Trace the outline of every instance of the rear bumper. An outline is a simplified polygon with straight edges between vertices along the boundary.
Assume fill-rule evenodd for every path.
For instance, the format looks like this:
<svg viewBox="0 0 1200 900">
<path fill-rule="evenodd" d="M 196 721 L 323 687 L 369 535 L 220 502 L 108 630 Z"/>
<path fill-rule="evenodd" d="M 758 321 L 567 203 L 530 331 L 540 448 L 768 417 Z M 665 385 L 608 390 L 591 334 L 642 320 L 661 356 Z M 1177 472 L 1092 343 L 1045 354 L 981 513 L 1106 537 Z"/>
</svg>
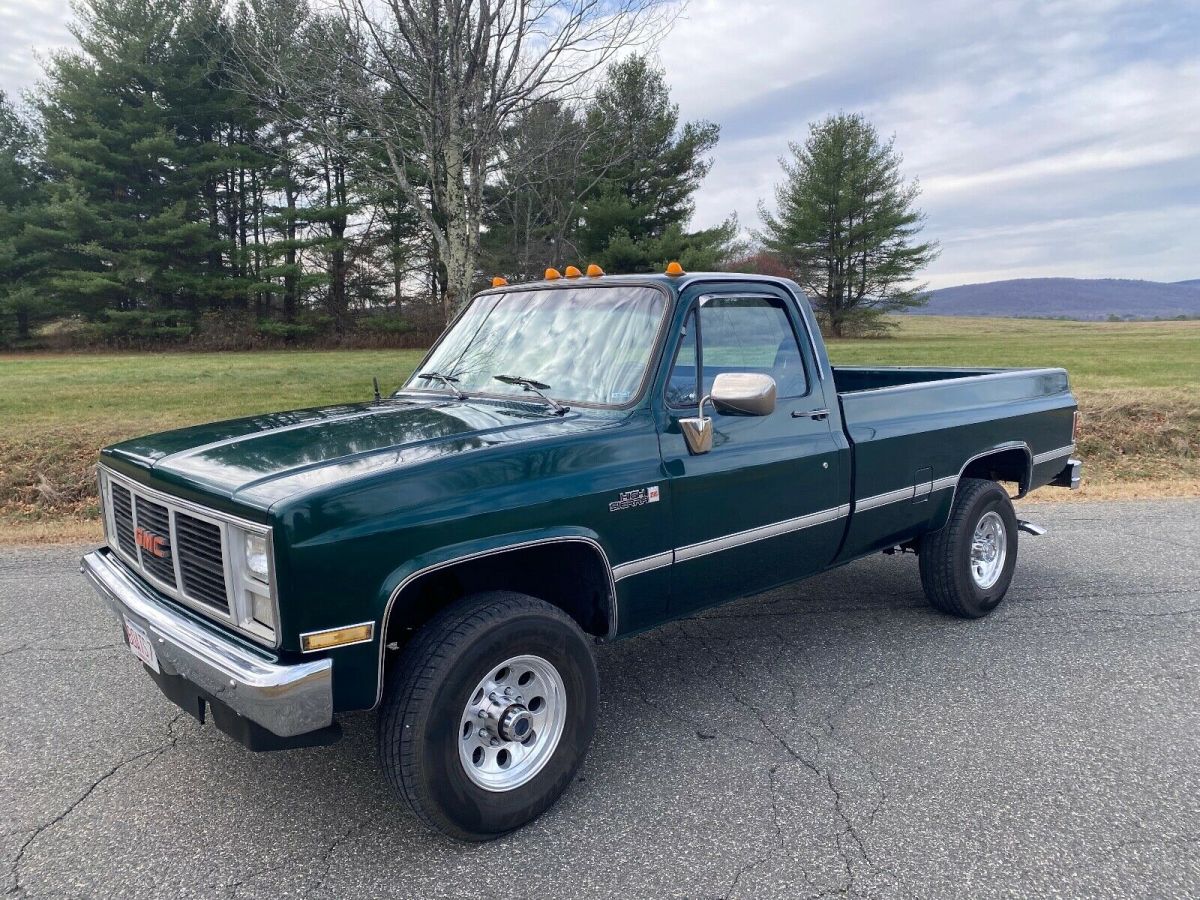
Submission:
<svg viewBox="0 0 1200 900">
<path fill-rule="evenodd" d="M 183 706 L 179 690 L 169 690 L 164 684 L 187 682 L 197 689 L 191 694 L 214 704 L 214 718 L 220 728 L 247 742 L 222 722 L 230 717 L 216 714 L 215 704 L 220 704 L 239 716 L 281 738 L 289 738 L 326 728 L 333 723 L 332 662 L 326 658 L 290 665 L 276 663 L 225 635 L 201 625 L 169 605 L 105 548 L 84 555 L 80 570 L 117 617 L 128 619 L 145 630 L 154 646 L 165 679 L 155 678 L 169 698 Z"/>
<path fill-rule="evenodd" d="M 1071 457 L 1064 468 L 1056 475 L 1051 484 L 1055 486 L 1068 487 L 1072 490 L 1077 490 L 1081 487 L 1082 467 L 1082 461 Z"/>
</svg>

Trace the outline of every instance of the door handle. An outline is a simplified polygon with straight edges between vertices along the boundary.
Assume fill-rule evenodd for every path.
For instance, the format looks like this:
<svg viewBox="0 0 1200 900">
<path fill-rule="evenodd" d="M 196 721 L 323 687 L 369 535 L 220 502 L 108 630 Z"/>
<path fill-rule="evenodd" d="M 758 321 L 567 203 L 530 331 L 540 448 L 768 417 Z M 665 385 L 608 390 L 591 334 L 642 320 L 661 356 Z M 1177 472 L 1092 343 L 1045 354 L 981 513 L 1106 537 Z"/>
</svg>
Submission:
<svg viewBox="0 0 1200 900">
<path fill-rule="evenodd" d="M 791 414 L 793 418 L 810 418 L 816 420 L 823 420 L 828 418 L 829 414 L 829 409 L 823 408 L 807 411 L 808 412 L 794 411 Z"/>
</svg>

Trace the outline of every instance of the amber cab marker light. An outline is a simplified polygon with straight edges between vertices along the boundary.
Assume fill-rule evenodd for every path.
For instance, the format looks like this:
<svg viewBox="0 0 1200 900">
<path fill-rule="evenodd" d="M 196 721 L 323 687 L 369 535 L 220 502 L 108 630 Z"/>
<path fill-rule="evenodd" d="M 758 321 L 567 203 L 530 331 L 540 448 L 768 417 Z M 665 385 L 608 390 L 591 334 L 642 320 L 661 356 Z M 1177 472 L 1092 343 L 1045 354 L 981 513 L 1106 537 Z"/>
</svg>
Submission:
<svg viewBox="0 0 1200 900">
<path fill-rule="evenodd" d="M 565 276 L 568 278 L 576 278 L 581 277 L 582 273 L 581 270 L 574 266 L 567 266 L 565 270 Z"/>
<path fill-rule="evenodd" d="M 605 275 L 604 271 L 598 264 L 592 263 L 587 266 L 586 273 L 588 277 L 599 277 Z"/>
<path fill-rule="evenodd" d="M 555 268 L 547 268 L 545 271 L 545 280 L 556 280 L 562 277 L 560 272 Z"/>
<path fill-rule="evenodd" d="M 667 266 L 665 272 L 668 276 L 677 277 L 686 273 L 678 261 L 670 261 Z"/>
<path fill-rule="evenodd" d="M 501 276 L 496 276 L 491 279 L 491 284 L 493 288 L 498 287 L 505 286 L 509 285 L 507 279 Z"/>
<path fill-rule="evenodd" d="M 351 644 L 363 643 L 372 640 L 374 629 L 374 622 L 369 622 L 356 625 L 308 633 L 301 635 L 301 644 L 303 652 L 313 652 Z"/>
</svg>

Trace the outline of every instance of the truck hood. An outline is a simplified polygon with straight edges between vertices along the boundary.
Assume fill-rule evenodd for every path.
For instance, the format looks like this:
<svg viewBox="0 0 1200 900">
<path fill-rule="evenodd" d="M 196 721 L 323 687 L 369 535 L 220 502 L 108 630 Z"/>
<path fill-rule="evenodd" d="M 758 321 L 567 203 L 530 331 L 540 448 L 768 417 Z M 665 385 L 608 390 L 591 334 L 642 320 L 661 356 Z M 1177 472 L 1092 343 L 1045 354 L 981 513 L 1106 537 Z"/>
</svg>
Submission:
<svg viewBox="0 0 1200 900">
<path fill-rule="evenodd" d="M 572 411 L 563 417 L 529 404 L 478 400 L 463 401 L 391 399 L 378 404 L 344 405 L 268 414 L 179 429 L 141 437 L 106 448 L 102 455 L 148 471 L 157 479 L 226 498 L 234 502 L 263 509 L 296 494 L 360 476 L 496 446 L 578 432 L 614 423 L 610 415 Z"/>
</svg>

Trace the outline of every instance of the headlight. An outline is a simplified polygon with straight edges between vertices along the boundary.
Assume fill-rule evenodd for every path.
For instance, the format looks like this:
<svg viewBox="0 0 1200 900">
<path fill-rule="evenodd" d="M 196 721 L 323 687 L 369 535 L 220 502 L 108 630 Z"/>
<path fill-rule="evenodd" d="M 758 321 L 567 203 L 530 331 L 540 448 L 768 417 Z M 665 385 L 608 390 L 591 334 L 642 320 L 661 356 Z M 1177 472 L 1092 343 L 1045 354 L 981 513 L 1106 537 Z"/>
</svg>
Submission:
<svg viewBox="0 0 1200 900">
<path fill-rule="evenodd" d="M 265 584 L 269 582 L 269 563 L 267 539 L 264 535 L 249 533 L 244 533 L 244 558 L 248 574 Z"/>
<path fill-rule="evenodd" d="M 276 624 L 274 589 L 272 582 L 272 543 L 269 535 L 247 530 L 239 530 L 232 535 L 233 541 L 240 541 L 240 554 L 235 553 L 234 566 L 237 591 L 236 618 L 242 628 L 257 631 L 264 629 L 273 638 Z"/>
</svg>

